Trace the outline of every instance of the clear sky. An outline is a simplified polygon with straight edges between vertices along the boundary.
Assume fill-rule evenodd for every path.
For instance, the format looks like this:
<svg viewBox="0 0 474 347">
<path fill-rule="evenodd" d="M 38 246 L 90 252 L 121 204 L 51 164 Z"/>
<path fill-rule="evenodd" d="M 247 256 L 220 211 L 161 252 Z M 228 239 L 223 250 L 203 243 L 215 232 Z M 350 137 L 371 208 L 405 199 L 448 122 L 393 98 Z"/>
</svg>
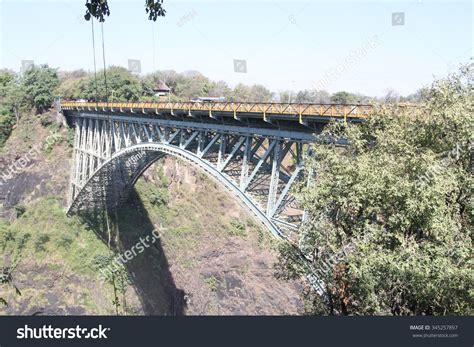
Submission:
<svg viewBox="0 0 474 347">
<path fill-rule="evenodd" d="M 468 63 L 473 55 L 473 6 L 471 1 L 437 1 L 421 0 L 399 1 L 317 1 L 281 1 L 277 0 L 243 1 L 189 1 L 165 0 L 164 5 L 168 15 L 153 24 L 146 17 L 144 6 L 145 0 L 109 0 L 111 15 L 104 24 L 106 59 L 107 65 L 118 65 L 126 67 L 129 59 L 141 59 L 143 74 L 158 69 L 172 69 L 178 71 L 196 70 L 215 80 L 224 80 L 232 86 L 240 82 L 248 84 L 260 83 L 275 91 L 287 89 L 324 88 L 331 92 L 343 90 L 381 96 L 391 87 L 404 96 L 431 82 L 434 76 L 444 76 L 462 63 Z M 85 0 L 0 0 L 0 66 L 18 71 L 22 60 L 34 60 L 35 64 L 45 63 L 62 70 L 93 69 L 91 23 L 83 20 Z M 246 59 L 248 73 L 234 73 L 233 59 Z M 98 66 L 102 66 L 100 25 L 95 24 Z M 396 13 L 404 13 L 404 24 L 392 25 L 392 14 Z M 403 18 L 398 16 L 395 20 L 399 24 Z"/>
</svg>

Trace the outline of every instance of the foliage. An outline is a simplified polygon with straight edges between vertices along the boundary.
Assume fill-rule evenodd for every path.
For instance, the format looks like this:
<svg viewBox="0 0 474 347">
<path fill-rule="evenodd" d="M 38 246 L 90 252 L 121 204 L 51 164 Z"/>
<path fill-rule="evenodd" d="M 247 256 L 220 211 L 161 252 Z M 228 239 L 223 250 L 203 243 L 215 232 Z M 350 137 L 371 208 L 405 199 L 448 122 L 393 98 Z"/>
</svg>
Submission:
<svg viewBox="0 0 474 347">
<path fill-rule="evenodd" d="M 229 223 L 229 227 L 227 228 L 230 235 L 237 236 L 245 236 L 247 231 L 245 223 L 237 219 L 232 219 Z"/>
<path fill-rule="evenodd" d="M 119 101 L 138 101 L 143 92 L 140 79 L 124 68 L 120 67 L 111 67 L 106 70 L 107 90 L 106 89 L 105 78 L 102 70 L 97 73 L 97 99 L 96 96 L 96 85 L 95 76 L 91 75 L 85 80 L 79 80 L 79 84 L 78 88 L 82 91 L 79 94 L 82 98 L 90 100 L 107 100 L 116 102 Z"/>
<path fill-rule="evenodd" d="M 24 74 L 21 80 L 21 87 L 25 95 L 25 100 L 28 105 L 36 108 L 37 112 L 40 113 L 50 108 L 51 105 L 54 99 L 54 92 L 59 83 L 58 75 L 56 70 L 48 67 L 47 65 L 42 65 L 40 66 L 34 66 L 28 69 Z"/>
<path fill-rule="evenodd" d="M 62 98 L 68 100 L 85 99 L 84 90 L 86 89 L 86 85 L 91 77 L 91 75 L 86 73 L 82 74 L 80 69 L 67 74 L 63 74 L 60 79 L 60 84 L 57 90 L 57 94 Z"/>
<path fill-rule="evenodd" d="M 353 103 L 357 101 L 357 97 L 353 94 L 345 91 L 341 91 L 336 93 L 331 96 L 330 100 L 332 103 L 341 104 L 348 104 Z"/>
<path fill-rule="evenodd" d="M 22 204 L 16 204 L 14 208 L 16 213 L 16 217 L 18 218 L 22 216 L 26 211 L 26 206 L 25 206 Z"/>
<path fill-rule="evenodd" d="M 228 94 L 229 98 L 234 101 L 255 102 L 271 102 L 273 99 L 273 93 L 265 87 L 261 85 L 255 84 L 257 85 L 247 86 L 240 83 Z"/>
<path fill-rule="evenodd" d="M 14 274 L 21 258 L 26 243 L 29 237 L 29 233 L 21 236 L 14 235 L 10 229 L 10 225 L 4 220 L 0 218 L 0 246 L 3 256 L 0 273 L 0 287 L 3 287 L 7 286 L 13 289 L 17 296 L 22 294 L 16 286 L 14 282 Z M 8 303 L 4 297 L 0 297 L 0 305 L 4 306 L 8 306 Z"/>
<path fill-rule="evenodd" d="M 62 136 L 58 134 L 53 135 L 55 136 L 51 136 L 47 138 L 44 142 L 42 146 L 42 150 L 46 153 L 51 153 L 51 152 L 55 146 L 63 142 L 64 139 L 63 136 Z"/>
<path fill-rule="evenodd" d="M 49 114 L 43 114 L 40 118 L 40 123 L 43 127 L 47 127 L 54 123 L 53 122 L 50 117 Z"/>
<path fill-rule="evenodd" d="M 11 114 L 5 108 L 0 106 L 0 146 L 1 148 L 9 137 L 13 128 L 14 123 L 14 119 Z"/>
<path fill-rule="evenodd" d="M 16 75 L 13 71 L 2 69 L 4 70 L 0 70 L 0 147 L 3 146 L 10 135 L 15 123 L 15 116 L 18 121 L 20 117 L 20 110 L 23 100 L 23 94 L 21 89 L 18 84 L 18 79 Z"/>
<path fill-rule="evenodd" d="M 6 224 L 2 227 L 2 219 L 0 219 L 0 249 L 7 248 L 2 254 L 17 254 L 21 249 L 21 254 L 34 254 L 38 257 L 50 258 L 53 263 L 59 259 L 67 265 L 71 270 L 95 276 L 96 272 L 92 259 L 98 254 L 108 253 L 107 246 L 83 223 L 76 217 L 68 218 L 58 200 L 52 197 L 47 197 L 38 200 L 26 208 L 22 216 L 10 224 Z M 42 250 L 41 254 L 34 252 Z"/>
<path fill-rule="evenodd" d="M 325 131 L 326 139 L 345 137 L 349 144 L 343 148 L 333 143 L 313 146 L 314 156 L 307 158 L 307 173 L 316 171 L 317 177 L 312 185 L 299 187 L 297 195 L 310 216 L 301 233 L 298 246 L 284 245 L 281 250 L 278 274 L 285 278 L 294 278 L 314 273 L 323 281 L 326 296 L 320 297 L 311 289 L 307 294 L 310 313 L 365 315 L 369 314 L 420 315 L 472 314 L 474 280 L 471 259 L 473 220 L 471 189 L 473 181 L 472 170 L 473 101 L 472 78 L 464 71 L 435 82 L 429 92 L 429 102 L 425 110 L 417 113 L 413 110 L 400 114 L 395 108 L 385 107 L 363 124 L 345 127 L 339 123 L 332 124 Z"/>
<path fill-rule="evenodd" d="M 105 22 L 105 16 L 110 16 L 110 9 L 107 0 L 87 0 L 86 5 L 86 13 L 84 17 L 88 22 L 92 17 L 94 17 L 101 22 Z M 146 13 L 148 14 L 148 19 L 151 20 L 156 21 L 157 18 L 161 16 L 165 16 L 166 11 L 163 7 L 163 0 L 145 0 Z"/>
<path fill-rule="evenodd" d="M 152 205 L 159 206 L 165 205 L 167 204 L 169 200 L 168 191 L 166 188 L 157 188 L 150 192 L 149 196 L 150 202 Z"/>
<path fill-rule="evenodd" d="M 221 284 L 219 279 L 212 275 L 212 276 L 205 278 L 205 282 L 211 291 L 215 291 L 219 288 L 220 284 Z"/>
<path fill-rule="evenodd" d="M 75 131 L 75 129 L 71 127 L 67 129 L 67 136 L 66 141 L 69 147 L 72 148 L 74 147 Z"/>
</svg>

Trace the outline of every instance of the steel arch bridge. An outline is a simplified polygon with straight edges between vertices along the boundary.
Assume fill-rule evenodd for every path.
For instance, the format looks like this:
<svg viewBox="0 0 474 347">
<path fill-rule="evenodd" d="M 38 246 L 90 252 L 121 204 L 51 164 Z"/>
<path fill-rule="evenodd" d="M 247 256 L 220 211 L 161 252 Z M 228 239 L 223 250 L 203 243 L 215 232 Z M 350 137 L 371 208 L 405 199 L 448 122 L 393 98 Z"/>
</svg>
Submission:
<svg viewBox="0 0 474 347">
<path fill-rule="evenodd" d="M 161 157 L 171 155 L 193 164 L 221 183 L 245 204 L 274 236 L 288 240 L 298 229 L 304 218 L 304 214 L 291 193 L 291 186 L 303 178 L 304 154 L 307 145 L 315 141 L 324 124 L 335 118 L 345 122 L 358 122 L 369 116 L 372 108 L 368 105 L 263 104 L 241 103 L 201 103 L 189 102 L 167 103 L 102 103 L 62 102 L 61 109 L 71 126 L 75 126 L 74 151 L 69 198 L 68 215 L 84 210 L 103 207 L 114 208 L 122 206 L 126 201 L 136 181 L 148 167 Z"/>
</svg>

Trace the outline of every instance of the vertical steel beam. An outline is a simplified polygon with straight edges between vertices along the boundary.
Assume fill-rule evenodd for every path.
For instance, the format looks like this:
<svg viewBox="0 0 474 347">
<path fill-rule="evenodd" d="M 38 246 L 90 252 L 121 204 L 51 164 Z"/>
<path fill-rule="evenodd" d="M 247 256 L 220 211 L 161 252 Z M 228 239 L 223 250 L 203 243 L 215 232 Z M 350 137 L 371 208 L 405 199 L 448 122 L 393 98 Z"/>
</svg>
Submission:
<svg viewBox="0 0 474 347">
<path fill-rule="evenodd" d="M 222 133 L 219 146 L 218 159 L 218 167 L 221 167 L 225 158 L 225 156 L 227 145 L 227 138 L 226 134 Z"/>
<path fill-rule="evenodd" d="M 198 139 L 198 143 L 197 147 L 196 154 L 198 157 L 201 157 L 201 154 L 203 150 L 205 141 L 207 136 L 206 132 L 202 131 L 199 131 Z"/>
<path fill-rule="evenodd" d="M 281 141 L 275 140 L 276 143 L 274 147 L 272 158 L 272 171 L 270 181 L 270 186 L 267 203 L 267 207 L 266 212 L 267 216 L 271 217 L 275 205 L 278 187 L 280 171 L 281 157 Z"/>
<path fill-rule="evenodd" d="M 252 142 L 252 138 L 248 135 L 245 139 L 243 154 L 242 162 L 242 166 L 240 180 L 240 188 L 243 189 L 248 178 L 249 166 L 249 162 L 251 154 L 252 146 L 251 147 Z"/>
</svg>

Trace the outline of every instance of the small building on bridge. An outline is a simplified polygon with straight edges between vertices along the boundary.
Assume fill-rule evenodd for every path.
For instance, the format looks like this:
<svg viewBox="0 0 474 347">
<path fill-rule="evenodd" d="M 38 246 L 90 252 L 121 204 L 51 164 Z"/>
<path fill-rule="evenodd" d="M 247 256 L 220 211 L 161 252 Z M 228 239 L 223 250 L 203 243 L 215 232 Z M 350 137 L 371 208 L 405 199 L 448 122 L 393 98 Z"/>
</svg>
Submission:
<svg viewBox="0 0 474 347">
<path fill-rule="evenodd" d="M 154 89 L 155 96 L 159 97 L 162 96 L 167 96 L 170 94 L 171 90 L 163 81 L 159 80 L 158 80 L 155 85 Z"/>
</svg>

